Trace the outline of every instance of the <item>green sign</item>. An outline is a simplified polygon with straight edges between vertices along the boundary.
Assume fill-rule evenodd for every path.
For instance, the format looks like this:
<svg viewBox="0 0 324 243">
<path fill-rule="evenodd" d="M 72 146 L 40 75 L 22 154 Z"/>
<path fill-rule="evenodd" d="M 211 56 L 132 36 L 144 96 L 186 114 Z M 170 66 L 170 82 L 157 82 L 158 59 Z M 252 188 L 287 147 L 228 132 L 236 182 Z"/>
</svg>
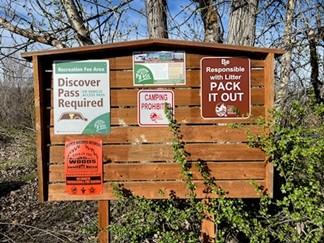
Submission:
<svg viewBox="0 0 324 243">
<path fill-rule="evenodd" d="M 54 62 L 53 67 L 54 72 L 53 77 L 54 111 L 54 134 L 106 134 L 110 132 L 110 108 L 109 75 L 109 62 L 105 60 L 89 60 L 85 61 L 60 61 Z"/>
<path fill-rule="evenodd" d="M 165 85 L 185 85 L 186 81 L 185 76 L 185 53 L 181 51 L 149 51 L 147 52 L 139 52 L 133 53 L 133 64 L 134 76 L 133 78 L 135 87 L 136 86 Z"/>
</svg>

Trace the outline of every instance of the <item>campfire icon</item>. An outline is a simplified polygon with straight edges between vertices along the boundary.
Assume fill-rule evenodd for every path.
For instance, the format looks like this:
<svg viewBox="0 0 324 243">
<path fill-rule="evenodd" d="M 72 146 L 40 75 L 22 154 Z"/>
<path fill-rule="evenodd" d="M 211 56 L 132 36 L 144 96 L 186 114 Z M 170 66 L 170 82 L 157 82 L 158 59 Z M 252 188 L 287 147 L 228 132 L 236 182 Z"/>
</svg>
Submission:
<svg viewBox="0 0 324 243">
<path fill-rule="evenodd" d="M 158 120 L 162 120 L 162 119 L 161 115 L 158 114 L 154 112 L 153 111 L 150 115 L 150 119 L 154 122 L 157 123 Z"/>
</svg>

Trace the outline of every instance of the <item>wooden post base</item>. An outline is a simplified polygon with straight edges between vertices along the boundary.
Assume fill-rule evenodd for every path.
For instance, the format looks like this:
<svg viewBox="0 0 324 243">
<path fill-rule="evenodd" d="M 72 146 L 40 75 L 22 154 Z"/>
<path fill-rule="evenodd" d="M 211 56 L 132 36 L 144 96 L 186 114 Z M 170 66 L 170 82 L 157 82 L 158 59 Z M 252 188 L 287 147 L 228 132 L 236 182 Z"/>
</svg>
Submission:
<svg viewBox="0 0 324 243">
<path fill-rule="evenodd" d="M 203 240 L 204 243 L 211 243 L 215 242 L 216 236 L 215 224 L 212 217 L 206 216 L 205 220 L 204 218 L 201 225 L 201 236 Z"/>
<path fill-rule="evenodd" d="M 109 226 L 109 201 L 98 201 L 98 226 L 99 230 L 98 235 L 98 242 L 101 243 L 108 243 L 110 242 L 108 226 Z"/>
</svg>

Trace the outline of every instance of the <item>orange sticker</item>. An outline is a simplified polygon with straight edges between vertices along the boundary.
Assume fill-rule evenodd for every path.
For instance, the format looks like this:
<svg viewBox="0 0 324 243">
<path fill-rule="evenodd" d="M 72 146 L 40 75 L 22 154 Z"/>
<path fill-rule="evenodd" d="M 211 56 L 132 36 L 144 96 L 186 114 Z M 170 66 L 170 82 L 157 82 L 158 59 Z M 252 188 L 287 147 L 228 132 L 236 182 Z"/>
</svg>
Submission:
<svg viewBox="0 0 324 243">
<path fill-rule="evenodd" d="M 92 195 L 99 194 L 103 192 L 103 181 L 102 177 L 103 172 L 102 167 L 102 140 L 93 138 L 94 139 L 87 139 L 67 140 L 65 143 L 65 169 L 66 187 L 66 191 L 68 194 L 79 195 Z"/>
</svg>

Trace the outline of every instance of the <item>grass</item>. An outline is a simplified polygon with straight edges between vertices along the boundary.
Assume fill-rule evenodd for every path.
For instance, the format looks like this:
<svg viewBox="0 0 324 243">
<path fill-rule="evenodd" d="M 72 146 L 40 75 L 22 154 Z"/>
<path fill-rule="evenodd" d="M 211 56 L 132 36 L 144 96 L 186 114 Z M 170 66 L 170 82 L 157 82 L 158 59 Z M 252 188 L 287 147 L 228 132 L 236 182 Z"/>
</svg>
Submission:
<svg viewBox="0 0 324 243">
<path fill-rule="evenodd" d="M 30 130 L 24 129 L 9 128 L 0 125 L 0 183 L 9 182 L 27 182 L 35 179 L 36 175 L 36 160 L 35 153 L 34 136 L 34 132 Z"/>
</svg>

